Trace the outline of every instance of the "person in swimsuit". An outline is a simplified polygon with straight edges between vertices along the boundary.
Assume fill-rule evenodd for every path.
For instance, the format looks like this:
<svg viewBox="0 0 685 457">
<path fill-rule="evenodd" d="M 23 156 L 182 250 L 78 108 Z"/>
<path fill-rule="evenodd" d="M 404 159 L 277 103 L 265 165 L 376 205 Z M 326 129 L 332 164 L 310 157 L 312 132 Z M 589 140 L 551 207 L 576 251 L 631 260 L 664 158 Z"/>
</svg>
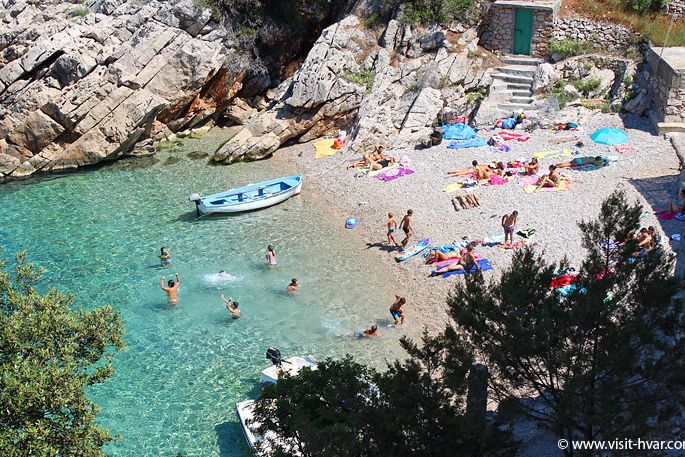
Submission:
<svg viewBox="0 0 685 457">
<path fill-rule="evenodd" d="M 361 334 L 362 337 L 373 337 L 378 336 L 378 329 L 376 325 L 372 325 L 369 329 L 364 330 Z"/>
<path fill-rule="evenodd" d="M 583 166 L 588 165 L 595 165 L 599 167 L 606 165 L 608 161 L 605 157 L 599 156 L 593 157 L 581 157 L 575 158 L 568 162 L 560 163 L 556 164 L 556 168 L 574 168 Z"/>
<path fill-rule="evenodd" d="M 395 237 L 394 234 L 397 228 L 397 222 L 392 213 L 388 213 L 388 219 L 386 223 L 387 231 L 387 237 L 388 243 L 394 243 L 395 246 L 399 248 L 400 244 Z"/>
<path fill-rule="evenodd" d="M 449 255 L 441 251 L 436 249 L 431 251 L 428 255 L 426 259 L 425 264 L 435 263 L 455 258 L 459 258 L 459 254 L 455 252 L 451 252 Z"/>
<path fill-rule="evenodd" d="M 685 189 L 680 189 L 679 196 L 680 204 L 677 204 L 673 199 L 669 200 L 669 209 L 659 212 L 661 213 L 674 214 L 682 212 L 685 212 Z"/>
<path fill-rule="evenodd" d="M 297 279 L 293 278 L 288 286 L 287 285 L 286 291 L 290 292 L 294 292 L 299 290 L 300 283 L 299 282 Z"/>
<path fill-rule="evenodd" d="M 226 299 L 222 293 L 221 295 L 221 299 L 225 302 L 226 306 L 226 308 L 231 314 L 232 319 L 236 319 L 240 317 L 240 311 L 238 310 L 239 304 L 237 301 L 233 301 L 233 298 Z"/>
<path fill-rule="evenodd" d="M 390 313 L 394 320 L 394 325 L 402 325 L 404 322 L 404 314 L 403 307 L 406 303 L 406 299 L 398 295 L 394 295 L 396 299 L 389 309 Z"/>
<path fill-rule="evenodd" d="M 473 266 L 476 270 L 480 271 L 481 269 L 475 258 L 474 246 L 473 244 L 469 244 L 466 249 L 466 252 L 457 263 L 452 264 L 436 270 L 432 275 L 437 275 L 452 271 L 457 271 L 464 270 L 469 272 Z"/>
<path fill-rule="evenodd" d="M 535 175 L 537 174 L 539 170 L 539 166 L 538 159 L 534 157 L 533 157 L 529 163 L 523 165 L 527 175 Z"/>
<path fill-rule="evenodd" d="M 161 264 L 162 266 L 166 266 L 170 264 L 171 258 L 172 257 L 169 250 L 165 247 L 162 247 L 161 250 L 160 258 Z"/>
<path fill-rule="evenodd" d="M 405 237 L 402 242 L 401 245 L 402 250 L 405 250 L 411 237 L 415 234 L 412 223 L 413 219 L 413 210 L 409 209 L 406 214 L 401 221 L 400 226 L 405 234 Z"/>
<path fill-rule="evenodd" d="M 536 187 L 535 192 L 536 192 L 541 188 L 546 186 L 549 187 L 559 187 L 560 183 L 563 179 L 562 175 L 557 171 L 557 167 L 554 165 L 549 165 L 549 174 L 542 176 L 538 182 L 538 186 Z"/>
<path fill-rule="evenodd" d="M 395 164 L 395 158 L 391 156 L 384 156 L 384 146 L 378 145 L 375 150 L 372 156 L 377 162 L 379 164 L 384 168 Z"/>
<path fill-rule="evenodd" d="M 277 264 L 276 254 L 272 245 L 268 245 L 267 249 L 267 253 L 266 257 L 268 264 L 272 266 Z"/>
<path fill-rule="evenodd" d="M 501 220 L 501 224 L 504 230 L 504 242 L 507 246 L 507 239 L 509 239 L 509 244 L 513 244 L 513 236 L 517 219 L 518 213 L 517 211 L 514 211 L 510 214 L 504 215 Z"/>
<path fill-rule="evenodd" d="M 447 177 L 455 177 L 473 175 L 479 176 L 480 167 L 484 167 L 490 168 L 486 165 L 484 166 L 480 166 L 476 159 L 472 163 L 472 168 L 462 168 L 455 170 L 451 171 L 447 171 Z"/>
<path fill-rule="evenodd" d="M 166 277 L 162 276 L 160 283 L 161 288 L 167 295 L 169 304 L 178 304 L 178 289 L 180 285 L 180 278 L 177 272 L 175 275 L 177 281 L 169 280 L 165 287 L 165 281 Z"/>
</svg>

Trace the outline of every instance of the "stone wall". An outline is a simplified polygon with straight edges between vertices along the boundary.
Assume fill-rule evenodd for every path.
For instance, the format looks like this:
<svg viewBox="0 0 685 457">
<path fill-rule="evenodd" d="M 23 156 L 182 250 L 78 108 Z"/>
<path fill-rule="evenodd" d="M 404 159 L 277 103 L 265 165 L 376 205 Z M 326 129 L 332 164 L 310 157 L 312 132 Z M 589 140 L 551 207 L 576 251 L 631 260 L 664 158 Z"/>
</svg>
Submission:
<svg viewBox="0 0 685 457">
<path fill-rule="evenodd" d="M 513 53 L 515 20 L 516 8 L 511 6 L 505 6 L 494 6 L 490 8 L 490 12 L 486 20 L 480 41 L 481 45 L 493 51 L 499 51 L 505 53 Z M 550 9 L 535 9 L 533 17 L 533 31 L 531 47 L 531 55 L 536 56 L 545 56 L 549 41 L 551 39 L 554 29 L 554 12 Z"/>
<path fill-rule="evenodd" d="M 669 56 L 665 54 L 663 60 L 660 56 L 660 48 L 650 48 L 646 53 L 645 57 L 651 68 L 651 74 L 649 81 L 652 94 L 652 109 L 650 115 L 651 120 L 655 124 L 659 122 L 669 122 L 681 123 L 685 122 L 685 70 L 681 69 L 674 69 L 668 62 Z M 670 48 L 671 50 L 676 49 L 680 49 L 682 53 L 685 53 L 685 48 Z"/>
<path fill-rule="evenodd" d="M 598 50 L 602 50 L 610 52 L 623 52 L 631 46 L 640 41 L 639 35 L 620 25 L 611 23 L 600 22 L 581 17 L 568 17 L 559 19 L 556 22 L 553 38 L 557 40 L 572 39 L 592 42 Z"/>
<path fill-rule="evenodd" d="M 662 8 L 663 12 L 669 15 L 673 15 L 676 20 L 681 18 L 685 16 L 685 0 L 672 0 Z"/>
</svg>

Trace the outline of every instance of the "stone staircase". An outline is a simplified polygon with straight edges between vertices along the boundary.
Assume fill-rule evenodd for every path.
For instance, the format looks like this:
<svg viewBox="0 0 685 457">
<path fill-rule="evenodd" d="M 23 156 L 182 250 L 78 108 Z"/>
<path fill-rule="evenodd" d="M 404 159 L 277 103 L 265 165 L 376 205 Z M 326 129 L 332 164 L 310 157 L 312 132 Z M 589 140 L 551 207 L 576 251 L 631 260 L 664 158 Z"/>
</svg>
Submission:
<svg viewBox="0 0 685 457">
<path fill-rule="evenodd" d="M 499 101 L 498 108 L 506 112 L 513 112 L 517 110 L 531 110 L 533 101 L 532 92 L 533 76 L 541 60 L 525 56 L 505 56 L 500 59 L 505 65 L 497 68 L 495 73 L 492 74 L 493 82 L 490 89 L 491 94 L 495 95 Z"/>
</svg>

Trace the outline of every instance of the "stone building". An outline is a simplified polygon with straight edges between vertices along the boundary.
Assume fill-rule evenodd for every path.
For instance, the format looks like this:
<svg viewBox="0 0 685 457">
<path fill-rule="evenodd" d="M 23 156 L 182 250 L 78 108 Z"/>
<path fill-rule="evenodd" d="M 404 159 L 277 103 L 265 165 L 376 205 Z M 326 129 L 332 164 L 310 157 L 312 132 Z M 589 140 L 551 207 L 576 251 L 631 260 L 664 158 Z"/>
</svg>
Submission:
<svg viewBox="0 0 685 457">
<path fill-rule="evenodd" d="M 555 23 L 560 8 L 561 0 L 496 0 L 491 6 L 482 30 L 480 44 L 491 50 L 511 54 L 530 55 L 536 57 L 545 55 L 554 31 Z"/>
<path fill-rule="evenodd" d="M 652 94 L 652 107 L 649 114 L 652 124 L 661 131 L 666 131 L 678 127 L 685 127 L 685 47 L 669 47 L 665 48 L 653 47 L 646 52 L 646 59 L 652 70 L 652 74 L 650 78 L 650 83 Z"/>
</svg>

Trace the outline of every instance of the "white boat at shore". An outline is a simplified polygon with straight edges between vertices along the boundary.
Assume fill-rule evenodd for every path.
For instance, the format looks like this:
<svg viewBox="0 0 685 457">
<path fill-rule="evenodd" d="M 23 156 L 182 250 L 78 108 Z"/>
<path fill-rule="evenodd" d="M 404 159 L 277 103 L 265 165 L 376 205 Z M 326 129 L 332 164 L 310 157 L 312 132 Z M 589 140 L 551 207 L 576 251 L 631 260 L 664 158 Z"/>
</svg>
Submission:
<svg viewBox="0 0 685 457">
<path fill-rule="evenodd" d="M 292 376 L 296 375 L 305 367 L 313 370 L 317 370 L 317 361 L 310 355 L 305 358 L 297 356 L 282 360 L 280 358 L 280 352 L 276 351 L 277 355 L 276 359 L 269 357 L 269 352 L 274 348 L 270 348 L 267 352 L 267 356 L 275 364 L 261 371 L 261 378 L 263 385 L 272 384 L 277 383 L 279 375 L 286 374 Z M 279 438 L 274 434 L 269 433 L 265 436 L 259 435 L 256 431 L 260 424 L 254 421 L 254 414 L 253 410 L 255 402 L 253 399 L 236 403 L 236 409 L 245 438 L 250 448 L 256 453 L 256 443 L 261 443 L 262 448 L 268 449 L 271 442 L 277 442 Z M 296 450 L 293 450 L 292 455 L 296 456 L 299 455 Z"/>
<path fill-rule="evenodd" d="M 188 199 L 195 203 L 198 215 L 216 213 L 234 213 L 251 211 L 266 208 L 280 203 L 300 193 L 303 181 L 303 175 L 295 175 L 261 182 L 202 197 L 198 194 L 192 194 Z"/>
</svg>

